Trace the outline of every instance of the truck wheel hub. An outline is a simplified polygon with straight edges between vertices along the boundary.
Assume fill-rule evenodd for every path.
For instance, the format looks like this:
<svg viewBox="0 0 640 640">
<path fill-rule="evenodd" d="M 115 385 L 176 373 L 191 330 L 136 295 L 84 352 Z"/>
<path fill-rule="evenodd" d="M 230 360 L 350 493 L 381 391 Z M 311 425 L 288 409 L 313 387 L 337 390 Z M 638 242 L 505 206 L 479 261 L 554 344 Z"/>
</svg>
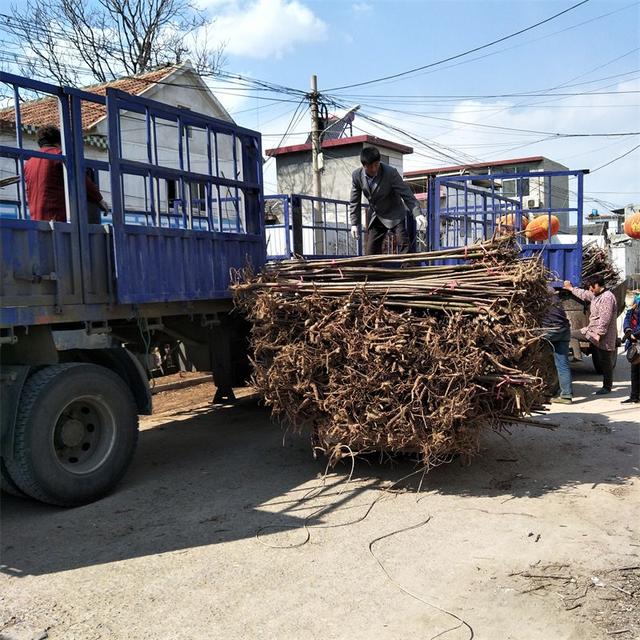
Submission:
<svg viewBox="0 0 640 640">
<path fill-rule="evenodd" d="M 69 419 L 62 424 L 61 429 L 61 439 L 63 444 L 67 447 L 77 447 L 82 443 L 86 432 L 84 424 L 80 420 L 74 419 Z"/>
<path fill-rule="evenodd" d="M 77 475 L 89 474 L 98 469 L 108 458 L 115 444 L 117 428 L 113 413 L 102 397 L 96 394 L 79 397 L 68 404 L 59 415 L 52 436 L 52 448 L 57 461 L 65 470 Z"/>
</svg>

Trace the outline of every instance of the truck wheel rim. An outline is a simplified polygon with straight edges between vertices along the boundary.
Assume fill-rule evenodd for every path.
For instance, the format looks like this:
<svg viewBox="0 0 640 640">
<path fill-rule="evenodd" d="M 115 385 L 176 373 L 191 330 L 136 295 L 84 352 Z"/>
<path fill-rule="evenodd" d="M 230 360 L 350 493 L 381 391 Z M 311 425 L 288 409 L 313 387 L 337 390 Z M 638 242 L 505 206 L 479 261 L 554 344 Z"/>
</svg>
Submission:
<svg viewBox="0 0 640 640">
<path fill-rule="evenodd" d="M 77 475 L 85 475 L 93 472 L 103 465 L 112 452 L 116 438 L 116 423 L 112 412 L 101 398 L 94 396 L 81 396 L 68 403 L 57 417 L 52 436 L 52 445 L 58 464 L 67 471 Z"/>
</svg>

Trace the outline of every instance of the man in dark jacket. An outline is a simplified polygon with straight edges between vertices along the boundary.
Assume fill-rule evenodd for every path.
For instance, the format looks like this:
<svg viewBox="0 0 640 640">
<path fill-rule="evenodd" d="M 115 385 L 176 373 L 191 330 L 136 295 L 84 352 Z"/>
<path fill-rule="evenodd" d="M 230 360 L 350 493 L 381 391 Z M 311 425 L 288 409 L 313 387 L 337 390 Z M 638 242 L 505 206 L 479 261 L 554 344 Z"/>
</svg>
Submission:
<svg viewBox="0 0 640 640">
<path fill-rule="evenodd" d="M 365 254 L 380 254 L 387 233 L 394 234 L 399 253 L 408 253 L 410 249 L 410 242 L 405 223 L 407 208 L 414 213 L 418 230 L 426 228 L 426 218 L 422 213 L 419 203 L 410 189 L 404 182 L 396 169 L 388 165 L 381 163 L 378 149 L 371 147 L 364 147 L 360 157 L 362 168 L 353 171 L 350 205 L 351 234 L 356 240 L 360 232 L 361 222 L 361 199 L 363 192 L 369 201 L 370 220 L 369 221 Z"/>
<path fill-rule="evenodd" d="M 66 221 L 66 204 L 63 162 L 46 158 L 34 158 L 29 159 L 24 166 L 24 173 L 30 217 L 33 220 L 52 220 L 62 222 Z M 54 126 L 45 126 L 38 129 L 37 142 L 41 152 L 50 154 L 61 155 L 61 137 L 60 130 Z M 89 211 L 94 212 L 89 217 L 89 223 L 100 223 L 99 208 L 107 213 L 108 207 L 96 185 L 87 175 L 85 181 Z"/>
<path fill-rule="evenodd" d="M 547 331 L 544 336 L 551 344 L 554 350 L 554 358 L 560 390 L 560 394 L 551 399 L 551 403 L 572 404 L 572 381 L 569 360 L 569 348 L 571 336 L 570 323 L 557 292 L 552 287 L 548 287 L 552 295 L 551 303 L 543 322 L 543 326 Z"/>
</svg>

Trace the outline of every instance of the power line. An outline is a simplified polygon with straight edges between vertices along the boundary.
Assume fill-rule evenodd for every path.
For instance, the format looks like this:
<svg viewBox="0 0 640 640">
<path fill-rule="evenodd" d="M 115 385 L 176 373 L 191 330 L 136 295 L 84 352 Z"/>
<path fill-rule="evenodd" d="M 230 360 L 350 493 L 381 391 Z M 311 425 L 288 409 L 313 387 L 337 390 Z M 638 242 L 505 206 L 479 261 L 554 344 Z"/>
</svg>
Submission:
<svg viewBox="0 0 640 640">
<path fill-rule="evenodd" d="M 190 84 L 160 80 L 148 80 L 138 76 L 122 76 L 110 81 L 84 87 L 88 90 L 130 77 L 135 77 L 142 82 L 146 82 L 151 85 L 165 85 L 199 91 L 204 93 L 214 91 L 219 94 L 223 95 L 238 96 L 234 91 L 254 91 L 273 92 L 281 94 L 298 95 L 297 90 L 290 90 L 293 92 L 287 92 L 278 88 L 269 89 L 263 88 L 263 81 L 255 81 L 260 83 L 260 86 L 243 86 L 229 87 L 226 91 L 218 88 L 202 87 Z M 13 63 L 19 64 L 21 58 L 24 64 L 33 64 L 39 62 L 34 58 L 30 58 L 23 56 L 8 55 L 0 53 L 0 60 Z M 235 77 L 231 80 L 221 72 L 211 73 L 204 73 L 192 68 L 193 73 L 202 78 L 215 78 L 223 82 L 228 82 L 235 84 Z M 281 102 L 288 102 L 293 103 L 298 101 L 287 99 L 255 95 L 254 98 L 266 101 Z M 39 63 L 34 65 L 46 72 L 48 71 Z M 168 65 L 167 69 L 172 66 L 179 68 L 179 65 Z M 91 75 L 91 72 L 87 71 L 87 75 Z M 0 40 L 0 45 L 4 42 Z"/>
<path fill-rule="evenodd" d="M 262 88 L 271 91 L 301 96 L 307 95 L 305 91 L 270 82 L 247 77 L 239 74 L 231 74 L 218 70 L 212 69 L 208 71 L 202 70 L 198 75 L 214 77 L 241 82 L 255 88 Z M 19 29 L 32 33 L 49 35 L 57 38 L 74 35 L 70 31 L 63 29 L 52 30 L 42 25 L 35 25 L 26 20 L 6 14 L 0 14 L 0 21 L 11 27 L 15 26 L 11 23 L 17 23 Z M 124 55 L 128 53 L 125 49 L 112 44 L 104 49 L 112 55 L 117 54 Z M 22 55 L 12 54 L 16 61 L 20 58 L 26 63 L 32 63 L 35 59 Z M 77 53 L 78 49 L 74 47 L 62 46 L 61 48 Z M 84 60 L 80 55 L 71 56 L 78 60 Z M 10 43 L 17 47 L 17 43 Z M 92 74 L 87 68 L 87 73 Z"/>
<path fill-rule="evenodd" d="M 612 64 L 640 50 L 636 47 L 625 53 L 592 68 L 585 72 L 573 77 L 566 81 L 550 88 L 546 91 L 554 92 L 560 89 L 580 85 L 580 83 L 574 84 L 570 84 L 574 81 L 586 76 Z M 524 101 L 521 100 L 520 102 L 508 107 L 504 107 L 487 116 L 486 119 L 491 119 L 502 113 L 511 109 L 524 106 Z M 539 100 L 527 106 L 535 106 L 545 101 Z M 553 101 L 564 101 L 564 97 L 553 98 Z M 587 81 L 588 85 L 597 82 L 597 80 Z M 599 86 L 598 91 L 609 86 Z"/>
<path fill-rule="evenodd" d="M 528 92 L 522 93 L 484 94 L 483 95 L 463 94 L 417 95 L 393 96 L 357 95 L 339 96 L 340 99 L 365 99 L 369 98 L 394 100 L 392 101 L 397 102 L 403 99 L 408 99 L 421 101 L 430 100 L 455 101 L 462 100 L 477 100 L 503 98 L 532 97 L 566 97 L 581 96 L 604 95 L 619 95 L 640 93 L 640 90 L 604 91 L 594 91 L 551 93 L 546 94 Z M 325 97 L 331 98 L 331 95 L 324 93 Z M 597 81 L 593 81 L 588 83 L 579 83 L 582 84 L 589 84 Z M 638 73 L 635 69 L 632 73 Z"/>
<path fill-rule="evenodd" d="M 360 115 L 365 119 L 373 123 L 395 132 L 416 143 L 426 148 L 441 157 L 443 157 L 460 164 L 464 163 L 460 158 L 450 154 L 457 153 L 472 158 L 473 156 L 454 150 L 448 148 L 443 145 L 439 145 L 446 151 L 443 151 L 437 148 L 432 141 L 428 141 L 408 132 L 403 129 L 380 120 L 368 115 L 360 110 Z"/>
<path fill-rule="evenodd" d="M 571 93 L 548 93 L 549 89 L 534 90 L 526 93 L 485 94 L 481 95 L 460 95 L 444 94 L 420 95 L 412 94 L 408 95 L 390 94 L 341 94 L 338 98 L 355 100 L 366 99 L 373 99 L 377 101 L 389 101 L 393 103 L 415 101 L 428 101 L 440 100 L 444 103 L 463 99 L 474 100 L 519 97 L 547 97 L 554 98 L 559 96 L 594 95 L 594 92 L 618 84 L 614 83 L 591 91 Z M 638 73 L 640 69 L 637 68 L 626 72 L 611 75 L 583 82 L 560 85 L 565 88 L 569 88 L 593 84 L 612 79 L 620 78 Z"/>
<path fill-rule="evenodd" d="M 275 148 L 279 148 L 283 143 L 286 138 L 289 134 L 292 129 L 300 122 L 309 109 L 309 107 L 305 108 L 298 116 L 298 112 L 303 103 L 305 99 L 303 98 L 299 103 L 296 108 L 284 133 Z M 269 161 L 273 156 L 269 156 L 265 161 L 265 163 Z"/>
<path fill-rule="evenodd" d="M 543 36 L 527 40 L 521 43 L 499 49 L 493 52 L 484 54 L 473 58 L 452 64 L 443 66 L 427 71 L 421 73 L 417 73 L 414 77 L 421 77 L 425 75 L 436 73 L 444 70 L 472 63 L 485 58 L 500 55 L 501 53 L 525 46 L 529 44 L 537 42 L 580 27 L 633 7 L 637 7 L 637 2 L 633 2 L 629 4 L 589 19 L 550 33 Z M 382 84 L 392 84 L 398 80 L 392 80 Z"/>
<path fill-rule="evenodd" d="M 586 191 L 583 193 L 596 194 L 603 194 L 626 195 L 633 195 L 640 194 L 640 189 L 636 191 Z"/>
<path fill-rule="evenodd" d="M 465 56 L 476 52 L 512 38 L 536 28 L 557 18 L 589 2 L 589 0 L 582 0 L 576 4 L 539 22 L 488 43 L 438 61 L 402 72 L 367 81 L 331 88 L 326 91 L 338 91 L 344 89 L 368 85 L 400 77 L 439 65 Z"/>
<path fill-rule="evenodd" d="M 590 171 L 594 173 L 599 170 L 610 165 L 619 160 L 629 155 L 633 152 L 640 148 L 640 144 L 634 147 L 628 151 L 616 157 L 604 164 Z"/>
<path fill-rule="evenodd" d="M 462 121 L 454 119 L 433 116 L 429 116 L 425 114 L 417 114 L 400 110 L 390 109 L 385 109 L 388 111 L 411 115 L 418 115 L 423 118 L 455 123 L 469 126 L 493 129 L 515 132 L 549 136 L 553 138 L 573 138 L 596 137 L 623 137 L 640 135 L 640 131 L 632 132 L 614 132 L 592 133 L 564 133 L 507 127 Z"/>
<path fill-rule="evenodd" d="M 262 104 L 258 106 L 231 112 L 228 113 L 232 116 L 236 116 L 242 114 L 249 113 L 254 111 L 265 110 L 278 105 L 286 101 L 275 101 L 266 105 Z M 215 96 L 219 92 L 212 88 L 212 92 Z M 290 101 L 286 100 L 287 103 L 295 101 Z M 287 107 L 287 111 L 291 108 Z"/>
</svg>

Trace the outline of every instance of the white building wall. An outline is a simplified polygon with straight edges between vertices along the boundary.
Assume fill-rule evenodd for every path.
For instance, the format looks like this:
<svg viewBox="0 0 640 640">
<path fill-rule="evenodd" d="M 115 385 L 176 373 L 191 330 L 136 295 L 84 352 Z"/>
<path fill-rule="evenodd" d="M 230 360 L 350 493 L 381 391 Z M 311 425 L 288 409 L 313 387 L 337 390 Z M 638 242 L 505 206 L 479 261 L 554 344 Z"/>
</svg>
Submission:
<svg viewBox="0 0 640 640">
<path fill-rule="evenodd" d="M 342 147 L 330 147 L 323 149 L 324 166 L 322 172 L 322 197 L 340 200 L 349 200 L 352 180 L 351 176 L 353 171 L 361 167 L 360 159 L 360 153 L 363 147 L 372 145 L 359 143 Z M 294 193 L 312 195 L 313 191 L 313 178 L 311 162 L 311 151 L 306 151 L 276 157 L 277 167 L 277 184 L 279 193 Z M 395 150 L 377 145 L 384 161 L 399 171 L 402 176 L 403 170 L 403 154 Z"/>
<path fill-rule="evenodd" d="M 636 274 L 640 274 L 640 241 L 636 240 L 632 240 L 622 245 L 614 246 L 611 249 L 611 254 L 614 265 L 619 271 L 623 278 Z"/>
</svg>

